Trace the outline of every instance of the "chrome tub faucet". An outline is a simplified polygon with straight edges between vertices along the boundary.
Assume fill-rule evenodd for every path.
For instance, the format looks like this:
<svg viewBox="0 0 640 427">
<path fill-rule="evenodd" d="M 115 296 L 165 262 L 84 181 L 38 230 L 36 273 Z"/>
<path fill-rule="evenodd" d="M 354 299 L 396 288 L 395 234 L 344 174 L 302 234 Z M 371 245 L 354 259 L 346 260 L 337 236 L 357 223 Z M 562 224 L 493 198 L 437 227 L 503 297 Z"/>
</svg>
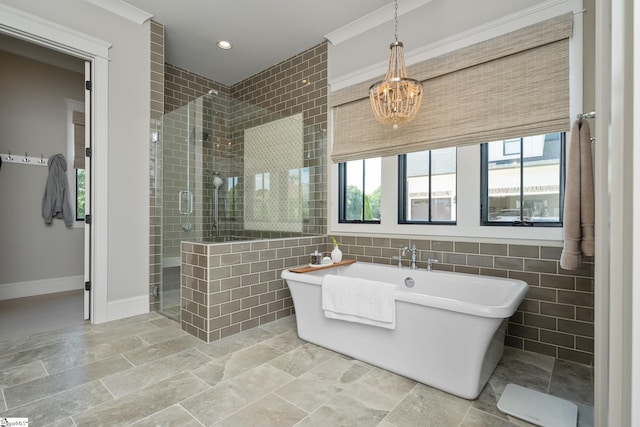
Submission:
<svg viewBox="0 0 640 427">
<path fill-rule="evenodd" d="M 402 250 L 402 256 L 403 256 L 408 252 L 412 253 L 411 254 L 411 269 L 413 270 L 417 270 L 417 263 L 416 265 L 417 257 L 417 250 L 415 245 L 414 245 L 410 248 L 405 246 Z"/>
<path fill-rule="evenodd" d="M 432 264 L 437 263 L 439 263 L 439 260 L 437 259 L 427 259 L 427 271 L 432 271 Z"/>
</svg>

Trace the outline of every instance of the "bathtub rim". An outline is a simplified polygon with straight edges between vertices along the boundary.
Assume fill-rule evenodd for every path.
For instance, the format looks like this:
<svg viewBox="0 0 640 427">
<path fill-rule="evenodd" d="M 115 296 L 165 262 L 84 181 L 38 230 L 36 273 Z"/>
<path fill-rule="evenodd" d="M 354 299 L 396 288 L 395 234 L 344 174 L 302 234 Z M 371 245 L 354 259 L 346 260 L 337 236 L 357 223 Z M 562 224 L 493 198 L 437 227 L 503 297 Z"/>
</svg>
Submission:
<svg viewBox="0 0 640 427">
<path fill-rule="evenodd" d="M 454 272 L 418 270 L 422 273 L 427 273 L 437 275 L 452 275 L 466 277 L 480 278 L 511 283 L 516 287 L 511 300 L 504 304 L 489 305 L 418 293 L 405 288 L 396 290 L 395 295 L 395 300 L 412 304 L 421 305 L 476 316 L 494 318 L 509 318 L 514 314 L 524 299 L 529 288 L 529 284 L 519 279 L 507 278 Z M 333 271 L 338 272 L 344 269 L 348 269 L 355 264 L 341 266 L 334 269 L 327 269 L 315 272 L 301 273 L 295 273 L 286 269 L 282 271 L 281 277 L 287 281 L 291 280 L 314 285 L 321 286 L 323 277 Z M 358 264 L 373 265 L 394 269 L 395 267 L 379 264 L 360 262 Z M 411 272 L 417 270 L 402 269 L 402 271 Z"/>
</svg>

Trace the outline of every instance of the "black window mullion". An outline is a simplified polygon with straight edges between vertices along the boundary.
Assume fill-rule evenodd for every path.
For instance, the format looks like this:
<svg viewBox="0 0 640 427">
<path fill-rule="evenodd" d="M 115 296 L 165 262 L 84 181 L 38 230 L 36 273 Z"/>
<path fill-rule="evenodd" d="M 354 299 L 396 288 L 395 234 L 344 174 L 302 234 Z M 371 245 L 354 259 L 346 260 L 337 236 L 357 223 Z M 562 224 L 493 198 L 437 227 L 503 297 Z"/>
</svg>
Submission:
<svg viewBox="0 0 640 427">
<path fill-rule="evenodd" d="M 339 178 L 338 187 L 339 207 L 339 221 L 346 221 L 346 202 L 347 204 L 346 195 L 346 163 L 339 163 Z"/>
<path fill-rule="evenodd" d="M 398 223 L 402 223 L 406 220 L 408 209 L 407 210 L 408 196 L 408 191 L 406 183 L 406 174 L 407 154 L 398 155 Z"/>
<path fill-rule="evenodd" d="M 523 138 L 520 138 L 520 221 L 524 221 L 524 171 L 523 142 Z"/>
<path fill-rule="evenodd" d="M 361 220 L 364 221 L 366 220 L 365 208 L 366 204 L 366 195 L 365 180 L 366 172 L 365 167 L 366 169 L 366 164 L 365 160 L 362 160 L 362 205 L 361 216 Z"/>
<path fill-rule="evenodd" d="M 431 197 L 432 191 L 431 192 L 432 184 L 432 155 L 431 157 L 432 152 L 430 151 L 429 150 L 428 163 L 428 174 L 429 172 L 428 179 L 428 221 L 431 222 L 432 220 L 432 201 Z"/>
</svg>

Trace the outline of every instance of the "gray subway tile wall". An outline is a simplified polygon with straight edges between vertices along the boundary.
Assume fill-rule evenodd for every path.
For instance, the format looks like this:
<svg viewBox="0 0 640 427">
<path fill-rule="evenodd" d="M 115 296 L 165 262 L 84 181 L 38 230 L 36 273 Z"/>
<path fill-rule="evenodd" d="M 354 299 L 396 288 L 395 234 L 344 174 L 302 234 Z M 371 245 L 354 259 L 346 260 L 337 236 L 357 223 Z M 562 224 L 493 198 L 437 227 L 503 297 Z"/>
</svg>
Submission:
<svg viewBox="0 0 640 427">
<path fill-rule="evenodd" d="M 402 248 L 415 244 L 418 249 L 418 268 L 425 269 L 429 258 L 441 261 L 431 267 L 438 270 L 512 278 L 527 282 L 529 289 L 527 296 L 509 322 L 506 340 L 506 345 L 588 365 L 593 365 L 594 352 L 593 345 L 594 318 L 593 257 L 587 257 L 581 267 L 573 272 L 559 268 L 561 248 L 545 246 L 446 241 L 421 239 L 382 239 L 363 236 L 333 236 L 338 240 L 345 259 L 396 265 L 397 261 L 390 257 L 400 254 Z M 330 250 L 332 246 L 328 237 L 324 251 Z M 403 264 L 406 268 L 410 262 L 405 255 Z M 383 257 L 374 256 L 381 253 Z"/>
<path fill-rule="evenodd" d="M 301 265 L 308 263 L 310 254 L 317 249 L 322 250 L 326 247 L 327 236 L 312 237 L 220 244 L 192 243 L 182 242 L 182 267 L 181 328 L 208 343 L 272 321 L 294 313 L 293 304 L 288 288 L 280 275 L 283 269 Z M 285 257 L 277 258 L 277 250 L 286 246 L 288 250 L 281 252 Z"/>
<path fill-rule="evenodd" d="M 162 178 L 159 174 L 162 169 L 161 164 L 161 159 L 158 155 L 158 145 L 152 140 L 150 144 L 150 163 L 149 167 L 150 193 L 150 231 L 149 287 L 148 291 L 151 311 L 159 309 L 159 301 L 154 295 L 153 289 L 161 284 L 162 276 L 162 245 L 162 195 L 161 182 Z M 151 81 L 150 120 L 151 134 L 156 131 L 164 111 L 164 25 L 152 20 L 150 25 L 151 55 Z"/>
</svg>

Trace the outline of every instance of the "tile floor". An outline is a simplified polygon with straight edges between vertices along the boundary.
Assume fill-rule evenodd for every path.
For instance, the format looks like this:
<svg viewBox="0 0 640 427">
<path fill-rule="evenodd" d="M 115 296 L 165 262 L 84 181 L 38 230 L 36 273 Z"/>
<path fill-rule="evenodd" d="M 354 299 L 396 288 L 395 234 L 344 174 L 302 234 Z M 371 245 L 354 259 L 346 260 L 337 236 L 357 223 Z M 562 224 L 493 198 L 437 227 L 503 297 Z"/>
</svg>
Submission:
<svg viewBox="0 0 640 427">
<path fill-rule="evenodd" d="M 98 325 L 90 325 L 0 341 L 0 417 L 29 417 L 30 426 L 279 426 L 439 426 L 513 426 L 528 424 L 500 413 L 495 405 L 506 384 L 512 382 L 572 400 L 580 406 L 580 426 L 592 425 L 592 368 L 506 347 L 503 359 L 478 399 L 470 402 L 350 358 L 299 340 L 295 331 L 295 317 L 288 317 L 213 343 L 206 344 L 180 330 L 177 323 L 156 313 L 149 314 Z"/>
</svg>

